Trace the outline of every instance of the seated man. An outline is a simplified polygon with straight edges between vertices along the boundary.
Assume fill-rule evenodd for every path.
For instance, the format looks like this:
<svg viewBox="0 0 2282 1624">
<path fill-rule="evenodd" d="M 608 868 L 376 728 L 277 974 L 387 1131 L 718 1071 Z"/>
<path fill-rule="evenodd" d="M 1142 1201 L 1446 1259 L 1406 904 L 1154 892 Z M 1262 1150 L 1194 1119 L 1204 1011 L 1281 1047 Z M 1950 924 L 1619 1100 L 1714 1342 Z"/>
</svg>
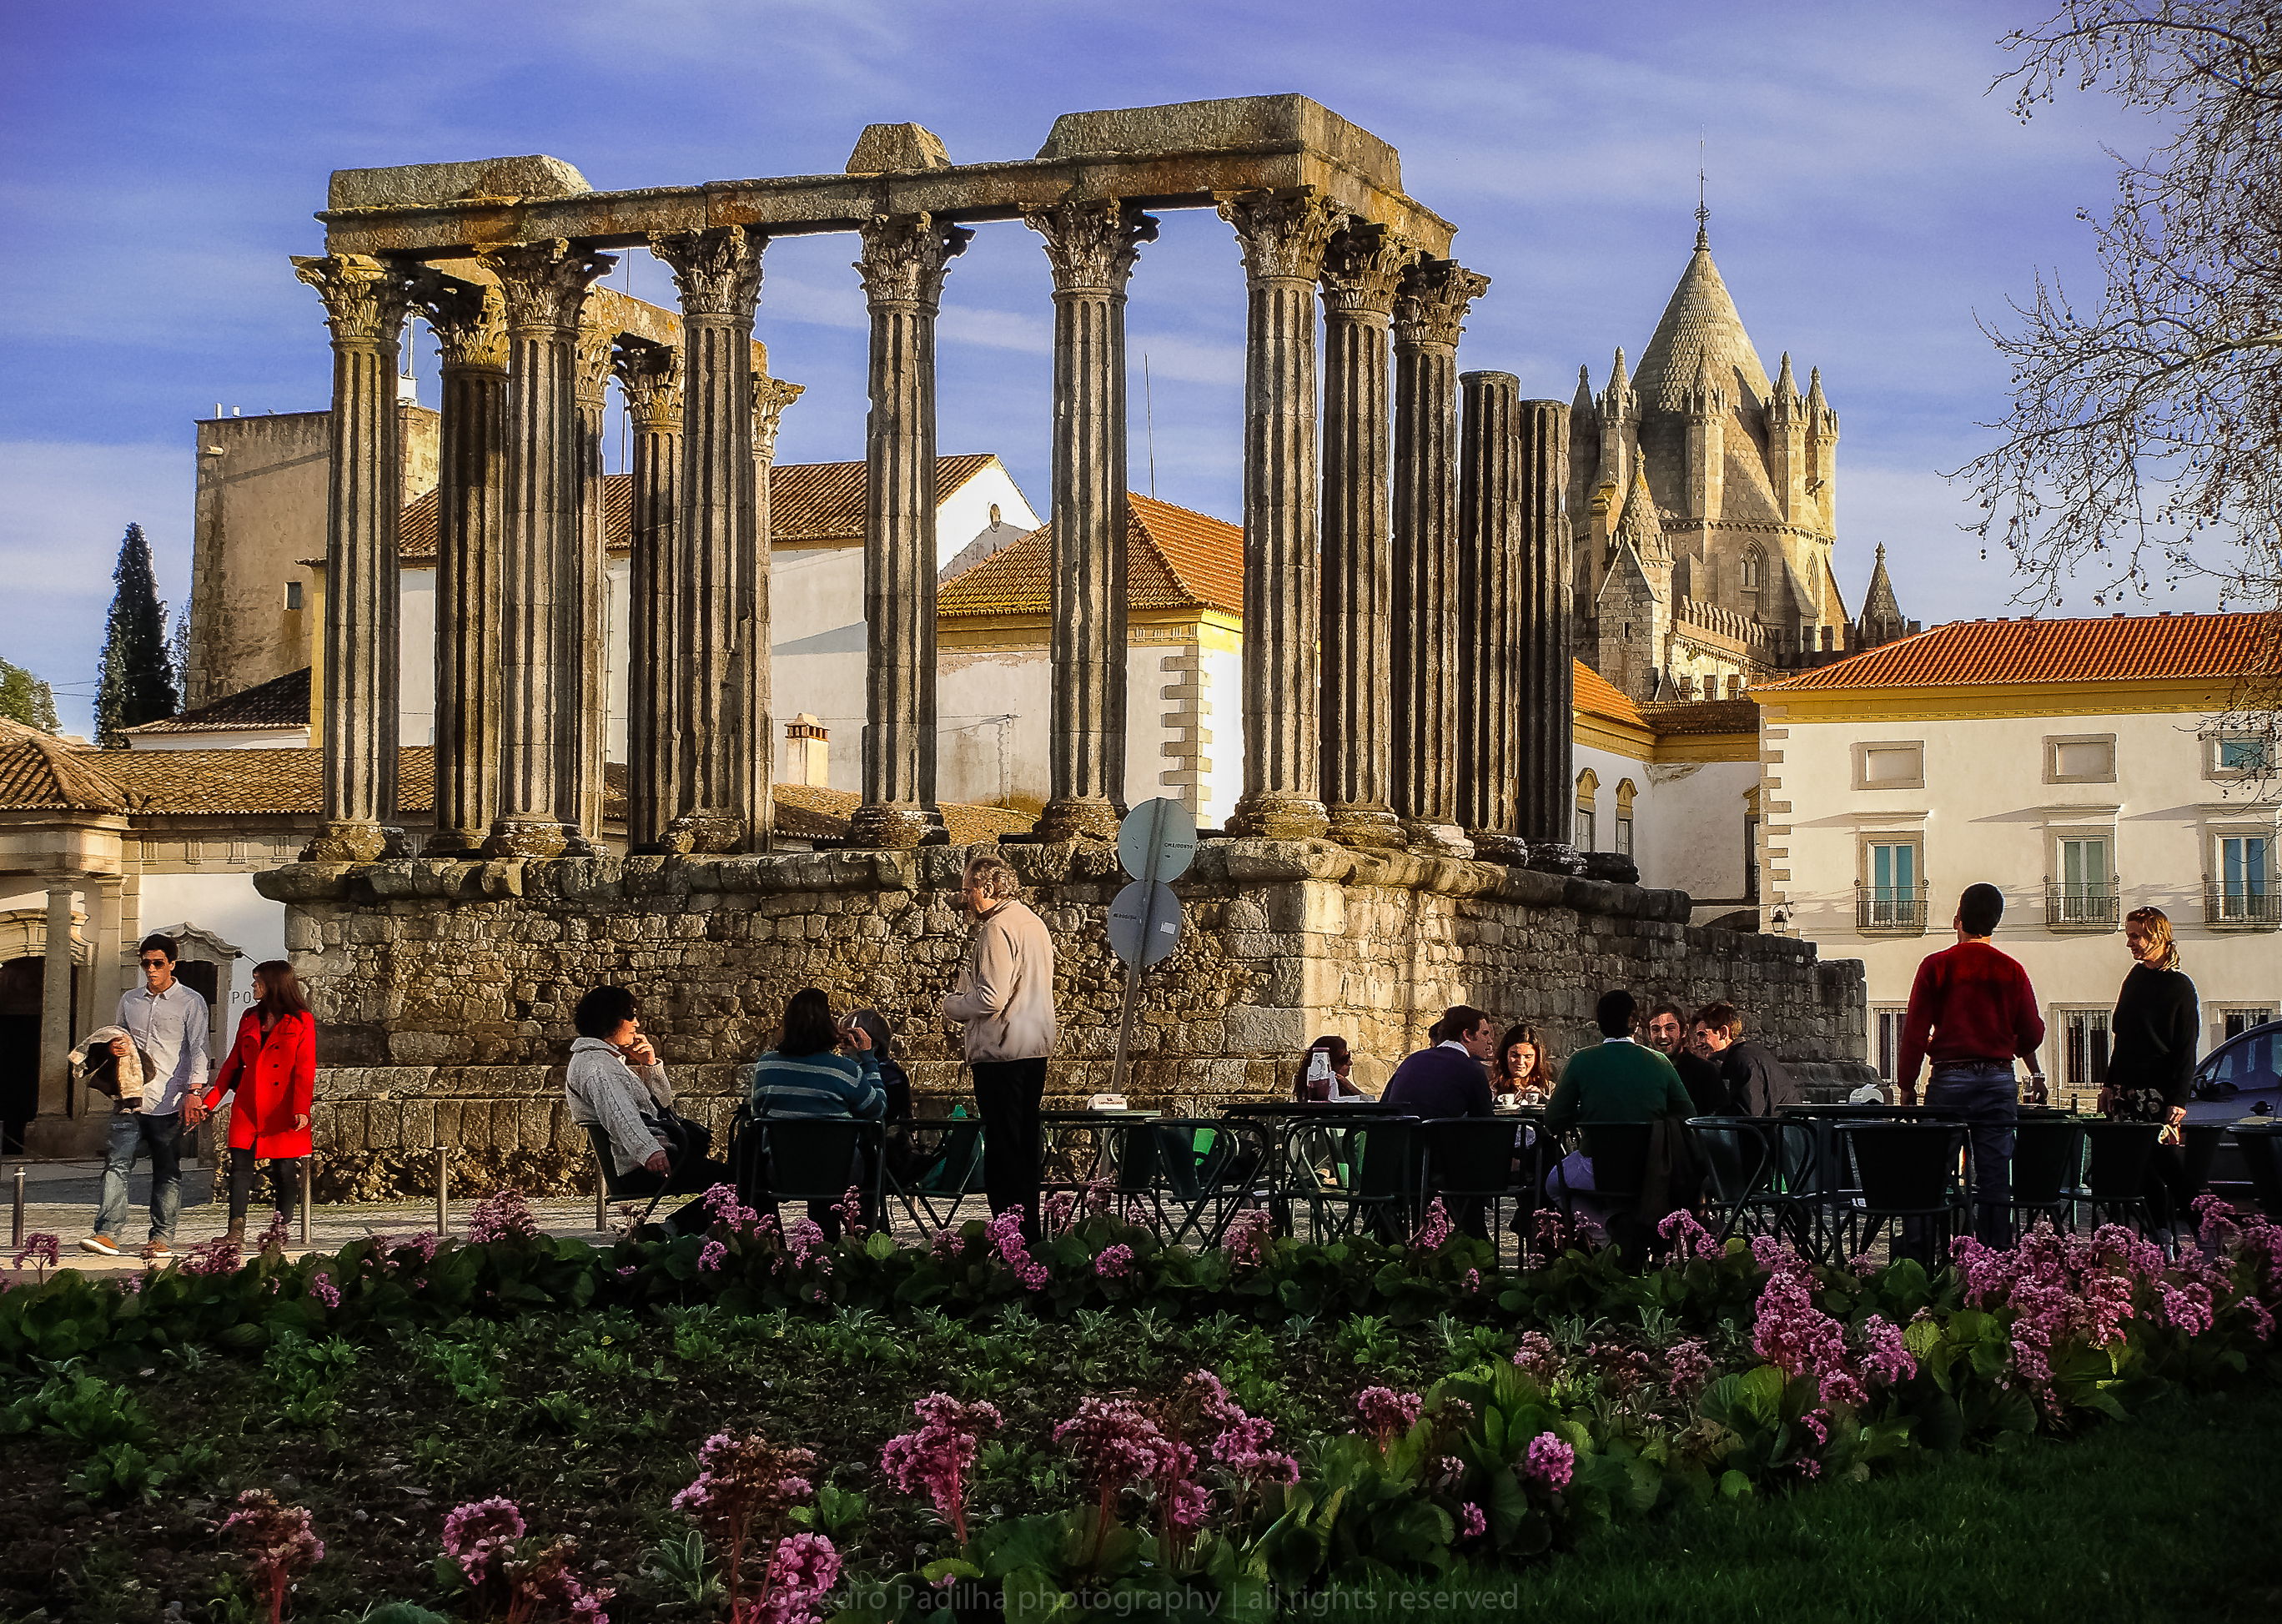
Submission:
<svg viewBox="0 0 2282 1624">
<path fill-rule="evenodd" d="M 1595 1022 L 1603 1037 L 1601 1044 L 1570 1057 L 1547 1109 L 1547 1129 L 1564 1134 L 1590 1124 L 1655 1123 L 1662 1118 L 1682 1123 L 1696 1108 L 1670 1059 L 1654 1050 L 1638 1045 L 1631 1036 L 1638 1006 L 1630 992 L 1620 989 L 1604 993 L 1596 1005 Z M 1581 1149 L 1568 1155 L 1548 1178 L 1548 1193 L 1570 1196 L 1585 1213 L 1606 1228 L 1632 1205 L 1588 1200 L 1598 1181 L 1590 1157 Z"/>
<path fill-rule="evenodd" d="M 1805 1092 L 1781 1061 L 1761 1044 L 1743 1040 L 1744 1022 L 1742 1014 L 1731 1004 L 1718 1001 L 1699 1011 L 1693 1020 L 1692 1047 L 1718 1068 L 1730 1099 L 1727 1114 L 1743 1116 L 1769 1116 L 1785 1106 L 1805 1103 Z"/>
<path fill-rule="evenodd" d="M 1412 1053 L 1401 1062 L 1380 1096 L 1380 1102 L 1421 1118 L 1491 1116 L 1494 1113 L 1486 1066 L 1495 1051 L 1496 1030 L 1489 1014 L 1471 1006 L 1450 1006 L 1428 1031 L 1430 1047 Z"/>
<path fill-rule="evenodd" d="M 673 1091 L 652 1045 L 640 1031 L 637 1000 L 625 987 L 602 986 L 584 994 L 574 1012 L 575 1039 L 566 1072 L 565 1092 L 570 1118 L 582 1126 L 600 1127 L 609 1143 L 617 1191 L 623 1194 L 700 1193 L 732 1180 L 728 1168 L 703 1154 L 710 1136 L 672 1113 Z M 666 1219 L 666 1230 L 695 1233 L 710 1226 L 702 1200 L 687 1203 Z"/>
<path fill-rule="evenodd" d="M 1657 1004 L 1650 1013 L 1646 1030 L 1649 1045 L 1670 1060 L 1679 1074 L 1695 1107 L 1695 1115 L 1701 1116 L 1728 1115 L 1732 1102 L 1727 1078 L 1718 1065 L 1696 1050 L 1687 1015 L 1677 1005 L 1666 1002 Z"/>
</svg>

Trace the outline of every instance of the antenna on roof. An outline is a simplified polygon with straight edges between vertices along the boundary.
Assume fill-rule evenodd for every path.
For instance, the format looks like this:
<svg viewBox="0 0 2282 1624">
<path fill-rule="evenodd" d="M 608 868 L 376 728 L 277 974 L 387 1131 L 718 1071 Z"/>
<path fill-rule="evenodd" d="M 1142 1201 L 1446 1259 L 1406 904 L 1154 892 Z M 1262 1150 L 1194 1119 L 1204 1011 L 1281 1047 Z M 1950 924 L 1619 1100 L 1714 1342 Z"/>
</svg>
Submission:
<svg viewBox="0 0 2282 1624">
<path fill-rule="evenodd" d="M 1155 500 L 1157 494 L 1153 444 L 1153 405 L 1148 353 L 1145 350 L 1144 357 L 1145 436 L 1151 497 Z"/>
<path fill-rule="evenodd" d="M 1702 127 L 1699 127 L 1699 201 L 1695 214 L 1698 227 L 1696 245 L 1698 249 L 1708 249 L 1708 227 L 1709 211 L 1706 200 L 1705 159 L 1705 139 Z"/>
</svg>

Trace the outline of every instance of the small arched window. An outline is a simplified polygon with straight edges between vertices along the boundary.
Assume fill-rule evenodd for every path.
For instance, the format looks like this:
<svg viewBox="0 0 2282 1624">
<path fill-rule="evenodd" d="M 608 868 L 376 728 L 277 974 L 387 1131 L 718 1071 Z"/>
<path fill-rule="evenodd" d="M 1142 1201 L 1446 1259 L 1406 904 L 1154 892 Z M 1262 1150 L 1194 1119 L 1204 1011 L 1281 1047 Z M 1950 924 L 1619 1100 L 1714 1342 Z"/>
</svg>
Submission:
<svg viewBox="0 0 2282 1624">
<path fill-rule="evenodd" d="M 1634 804 L 1637 788 L 1630 779 L 1625 779 L 1617 786 L 1614 834 L 1614 851 L 1627 857 L 1634 855 Z"/>
<path fill-rule="evenodd" d="M 1578 775 L 1574 843 L 1578 850 L 1584 851 L 1597 851 L 1595 804 L 1598 780 L 1594 771 L 1588 766 Z"/>
<path fill-rule="evenodd" d="M 1740 563 L 1740 582 L 1742 590 L 1747 592 L 1758 592 L 1762 585 L 1765 565 L 1765 555 L 1761 548 L 1755 545 L 1744 551 Z"/>
</svg>

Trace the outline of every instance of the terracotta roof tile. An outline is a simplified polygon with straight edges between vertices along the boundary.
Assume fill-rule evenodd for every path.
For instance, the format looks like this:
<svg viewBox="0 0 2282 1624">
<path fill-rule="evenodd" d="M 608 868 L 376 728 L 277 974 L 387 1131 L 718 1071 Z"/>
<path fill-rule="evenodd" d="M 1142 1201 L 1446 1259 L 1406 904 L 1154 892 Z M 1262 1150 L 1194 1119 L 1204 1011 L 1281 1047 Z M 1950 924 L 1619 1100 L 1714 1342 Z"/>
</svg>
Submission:
<svg viewBox="0 0 2282 1624">
<path fill-rule="evenodd" d="M 774 465 L 770 484 L 771 531 L 775 545 L 852 543 L 861 540 L 866 486 L 865 462 Z M 400 561 L 415 566 L 433 564 L 437 550 L 437 494 L 431 491 L 405 507 L 400 519 Z M 615 554 L 628 550 L 631 535 L 631 475 L 605 475 L 604 493 L 607 548 Z M 937 458 L 938 495 L 945 498 L 972 479 L 994 460 L 990 454 L 967 454 Z"/>
<path fill-rule="evenodd" d="M 2146 680 L 2175 678 L 2227 679 L 2282 672 L 2282 620 L 2271 615 L 2237 612 L 2061 619 L 1984 620 L 1943 625 L 1856 656 L 1753 688 L 1755 695 L 1881 688 Z"/>
<path fill-rule="evenodd" d="M 306 667 L 170 718 L 124 731 L 138 734 L 307 727 L 311 714 L 311 668 Z"/>
<path fill-rule="evenodd" d="M 826 838 L 846 838 L 849 818 L 862 798 L 857 793 L 810 785 L 782 783 L 774 786 L 772 795 L 779 810 L 779 827 L 788 834 L 795 832 L 788 813 L 811 820 L 814 827 L 806 832 Z M 951 843 L 961 845 L 995 840 L 1001 835 L 1027 833 L 1036 821 L 1033 814 L 1005 808 L 945 803 L 941 807 Z"/>
<path fill-rule="evenodd" d="M 1128 603 L 1129 609 L 1211 609 L 1241 616 L 1243 602 L 1243 531 L 1234 524 L 1190 509 L 1130 493 L 1127 536 Z M 939 588 L 938 613 L 945 618 L 1046 614 L 1051 603 L 1052 532 L 1044 525 L 983 558 Z"/>
<path fill-rule="evenodd" d="M 1646 729 L 1649 725 L 1638 705 L 1583 662 L 1573 662 L 1572 704 L 1575 711 Z"/>
<path fill-rule="evenodd" d="M 105 775 L 120 785 L 129 812 L 168 814 L 249 815 L 315 815 L 322 810 L 321 751 L 314 748 L 245 750 L 111 750 L 93 753 Z M 403 812 L 424 813 L 433 809 L 432 751 L 423 746 L 403 748 L 399 759 L 400 805 Z"/>
<path fill-rule="evenodd" d="M 0 811 L 114 812 L 124 810 L 125 799 L 120 786 L 104 773 L 97 763 L 103 753 L 71 745 L 40 730 L 0 717 Z"/>
<path fill-rule="evenodd" d="M 1750 698 L 1738 697 L 1648 703 L 1638 707 L 1648 724 L 1660 737 L 1733 734 L 1756 734 L 1758 727 L 1758 706 Z"/>
</svg>

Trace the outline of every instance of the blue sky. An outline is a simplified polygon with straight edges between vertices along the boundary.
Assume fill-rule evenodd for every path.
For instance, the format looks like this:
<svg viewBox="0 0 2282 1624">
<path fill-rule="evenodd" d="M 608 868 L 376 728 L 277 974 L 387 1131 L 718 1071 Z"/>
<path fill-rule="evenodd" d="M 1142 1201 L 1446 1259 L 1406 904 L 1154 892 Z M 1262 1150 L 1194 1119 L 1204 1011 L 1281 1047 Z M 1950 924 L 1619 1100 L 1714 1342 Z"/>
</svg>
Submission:
<svg viewBox="0 0 2282 1624">
<path fill-rule="evenodd" d="M 1771 371 L 1781 350 L 1820 369 L 1840 416 L 1840 579 L 1855 600 L 1882 541 L 1906 612 L 1927 621 L 2010 612 L 2004 569 L 1955 528 L 1968 508 L 1937 473 L 1981 448 L 2003 406 L 2006 370 L 1976 329 L 2045 268 L 2089 286 L 2088 232 L 2074 214 L 2113 193 L 2101 142 L 2136 151 L 2154 132 L 2101 97 L 2068 97 L 2024 126 L 1988 83 L 2007 63 L 1995 37 L 2044 14 L 2037 4 L 1784 3 L 1236 4 L 1231 0 L 572 0 L 344 4 L 15 0 L 0 89 L 0 184 L 13 250 L 0 261 L 0 328 L 16 385 L 0 396 L 0 653 L 55 681 L 67 727 L 83 728 L 117 538 L 136 519 L 157 547 L 163 590 L 178 600 L 188 580 L 193 422 L 220 401 L 251 413 L 322 407 L 329 377 L 320 307 L 284 260 L 321 248 L 315 211 L 331 168 L 544 152 L 575 164 L 598 189 L 838 170 L 865 123 L 915 120 L 942 136 L 956 162 L 1031 154 L 1058 112 L 1279 91 L 1307 93 L 1400 148 L 1407 190 L 1459 226 L 1455 254 L 1494 279 L 1461 349 L 1462 366 L 1515 371 L 1529 393 L 1568 398 L 1580 361 L 1603 376 L 1614 345 L 1639 352 L 1687 260 L 1700 132 L 1707 148 L 1714 254 Z M 1232 518 L 1238 514 L 1242 288 L 1232 237 L 1209 213 L 1172 214 L 1132 283 L 1130 351 L 1150 358 L 1158 494 Z M 998 452 L 1044 507 L 1051 326 L 1046 264 L 1030 232 L 987 227 L 949 277 L 942 335 L 942 447 Z M 772 245 L 760 317 L 777 373 L 809 385 L 781 435 L 787 461 L 860 456 L 865 331 L 850 237 Z M 612 280 L 663 299 L 663 268 L 637 253 Z M 435 359 L 423 334 L 415 365 L 432 404 Z M 1147 486 L 1137 375 L 1134 478 Z"/>
</svg>

